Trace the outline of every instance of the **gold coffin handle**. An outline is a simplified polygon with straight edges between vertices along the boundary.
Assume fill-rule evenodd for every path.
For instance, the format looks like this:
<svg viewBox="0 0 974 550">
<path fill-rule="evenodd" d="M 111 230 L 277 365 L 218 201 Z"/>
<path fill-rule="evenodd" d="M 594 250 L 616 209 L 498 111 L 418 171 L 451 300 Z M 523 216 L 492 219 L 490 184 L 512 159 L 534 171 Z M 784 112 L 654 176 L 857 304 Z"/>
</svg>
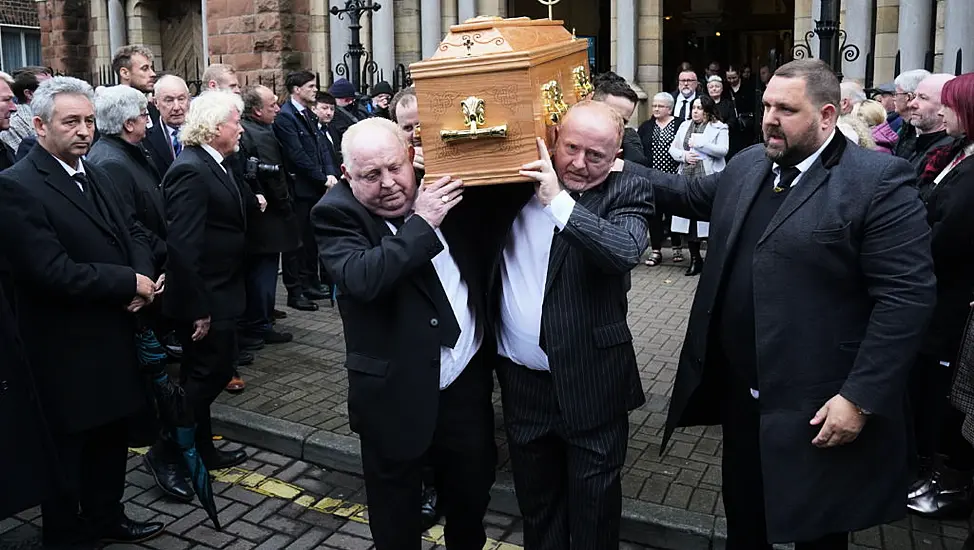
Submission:
<svg viewBox="0 0 974 550">
<path fill-rule="evenodd" d="M 541 91 L 544 113 L 544 121 L 547 126 L 558 126 L 569 108 L 563 97 L 563 93 L 560 85 L 557 80 L 551 80 L 541 86 Z"/>
<path fill-rule="evenodd" d="M 488 138 L 507 138 L 507 124 L 488 127 L 481 127 L 485 122 L 485 110 L 486 104 L 484 100 L 471 95 L 463 100 L 460 104 L 465 123 L 469 127 L 458 130 L 440 130 L 440 138 L 447 143 Z"/>
</svg>

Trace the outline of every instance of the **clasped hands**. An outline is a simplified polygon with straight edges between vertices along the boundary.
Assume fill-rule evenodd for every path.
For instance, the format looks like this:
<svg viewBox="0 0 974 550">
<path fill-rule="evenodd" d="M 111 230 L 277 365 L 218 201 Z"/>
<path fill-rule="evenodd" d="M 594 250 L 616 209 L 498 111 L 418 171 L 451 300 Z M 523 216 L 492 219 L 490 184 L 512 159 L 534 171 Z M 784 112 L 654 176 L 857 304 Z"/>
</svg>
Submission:
<svg viewBox="0 0 974 550">
<path fill-rule="evenodd" d="M 866 423 L 867 417 L 856 405 L 839 394 L 827 401 L 817 412 L 809 424 L 815 426 L 821 425 L 820 431 L 812 441 L 813 445 L 820 448 L 831 448 L 853 442 L 858 436 Z"/>
<path fill-rule="evenodd" d="M 137 312 L 147 305 L 151 304 L 155 297 L 164 291 L 166 274 L 162 273 L 156 281 L 142 274 L 136 274 L 136 280 L 137 284 L 136 295 L 129 304 L 126 309 L 130 312 Z"/>
</svg>

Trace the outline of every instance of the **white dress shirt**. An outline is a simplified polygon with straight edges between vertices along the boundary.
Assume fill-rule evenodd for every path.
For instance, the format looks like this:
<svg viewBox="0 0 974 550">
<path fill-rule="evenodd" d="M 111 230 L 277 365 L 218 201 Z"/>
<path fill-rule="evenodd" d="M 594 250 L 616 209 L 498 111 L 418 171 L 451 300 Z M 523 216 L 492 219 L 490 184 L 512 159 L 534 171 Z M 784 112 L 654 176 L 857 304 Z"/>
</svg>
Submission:
<svg viewBox="0 0 974 550">
<path fill-rule="evenodd" d="M 503 251 L 501 267 L 502 290 L 500 316 L 500 325 L 497 336 L 498 353 L 516 363 L 535 370 L 550 371 L 547 354 L 540 347 L 541 319 L 551 244 L 556 230 L 564 230 L 576 203 L 564 189 L 555 198 L 549 206 L 544 207 L 536 195 L 532 197 L 519 213 L 513 224 Z"/>
<path fill-rule="evenodd" d="M 440 352 L 440 380 L 439 387 L 442 391 L 455 381 L 476 354 L 482 344 L 483 334 L 482 328 L 477 326 L 475 313 L 469 302 L 469 294 L 467 285 L 461 277 L 458 265 L 450 252 L 450 248 L 440 229 L 433 230 L 444 247 L 431 261 L 439 280 L 448 299 L 460 329 L 460 336 L 452 349 L 441 345 Z M 397 228 L 386 220 L 386 224 L 394 236 L 397 232 Z"/>
<path fill-rule="evenodd" d="M 679 93 L 675 102 L 672 114 L 679 120 L 683 121 L 692 119 L 692 107 L 693 101 L 697 98 L 697 94 L 695 93 L 689 97 L 685 97 L 682 93 Z M 686 110 L 683 118 L 680 117 L 681 110 L 684 103 L 686 103 Z"/>
<path fill-rule="evenodd" d="M 224 159 L 223 155 L 216 150 L 208 144 L 202 144 L 201 148 L 209 154 L 217 163 L 226 174 L 228 172 L 222 163 Z"/>
<path fill-rule="evenodd" d="M 792 182 L 790 187 L 796 185 L 805 173 L 810 169 L 812 165 L 821 155 L 824 150 L 835 136 L 836 130 L 833 130 L 820 148 L 801 162 L 794 166 L 799 170 L 799 174 Z M 774 181 L 774 186 L 777 186 L 780 181 L 781 173 L 781 168 L 777 163 L 773 163 L 772 167 L 772 171 L 775 176 Z"/>
<path fill-rule="evenodd" d="M 69 176 L 73 179 L 76 173 L 80 173 L 86 176 L 83 164 L 79 158 L 76 169 L 70 166 L 59 158 L 53 155 L 52 155 L 65 170 Z M 79 189 L 84 193 L 85 189 L 83 188 L 82 184 L 74 180 Z"/>
</svg>

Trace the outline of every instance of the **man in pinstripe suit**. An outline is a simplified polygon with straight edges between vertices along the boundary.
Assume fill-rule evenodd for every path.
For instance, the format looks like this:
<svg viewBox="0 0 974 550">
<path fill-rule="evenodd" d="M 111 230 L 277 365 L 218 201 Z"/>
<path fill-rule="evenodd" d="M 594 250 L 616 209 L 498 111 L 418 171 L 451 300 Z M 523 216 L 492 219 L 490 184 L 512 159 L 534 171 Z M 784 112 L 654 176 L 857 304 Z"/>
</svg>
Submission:
<svg viewBox="0 0 974 550">
<path fill-rule="evenodd" d="M 618 548 L 621 511 L 621 468 L 627 451 L 628 412 L 644 402 L 629 328 L 626 321 L 629 273 L 647 247 L 647 220 L 653 214 L 652 184 L 625 162 L 622 170 L 612 171 L 622 143 L 624 124 L 620 116 L 604 103 L 584 101 L 571 108 L 560 129 L 552 161 L 542 140 L 537 141 L 541 159 L 524 166 L 521 174 L 535 179 L 534 193 L 520 207 L 498 254 L 490 285 L 498 343 L 498 373 L 517 496 L 525 524 L 525 547 L 530 550 Z"/>
</svg>

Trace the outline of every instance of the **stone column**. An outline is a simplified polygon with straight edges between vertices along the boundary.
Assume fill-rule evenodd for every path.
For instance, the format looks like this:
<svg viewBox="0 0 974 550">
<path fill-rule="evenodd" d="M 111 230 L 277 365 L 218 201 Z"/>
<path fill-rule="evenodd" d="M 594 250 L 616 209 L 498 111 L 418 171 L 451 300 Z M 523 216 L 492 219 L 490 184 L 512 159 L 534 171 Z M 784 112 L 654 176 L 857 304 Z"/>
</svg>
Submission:
<svg viewBox="0 0 974 550">
<path fill-rule="evenodd" d="M 331 64 L 330 51 L 330 43 L 329 20 L 332 16 L 328 13 L 329 5 L 322 0 L 312 0 L 310 4 L 310 22 L 311 70 L 320 72 L 321 86 L 326 87 L 330 84 L 328 70 Z"/>
<path fill-rule="evenodd" d="M 107 0 L 108 12 L 109 34 L 109 46 L 114 55 L 115 51 L 122 46 L 126 45 L 126 31 L 124 7 L 121 0 Z"/>
<path fill-rule="evenodd" d="M 373 14 L 372 27 L 372 55 L 380 71 L 390 80 L 395 67 L 395 36 L 394 13 L 394 3 L 390 1 L 381 3 L 381 8 Z M 376 82 L 380 81 L 377 74 Z"/>
<path fill-rule="evenodd" d="M 970 21 L 974 21 L 974 4 L 969 0 L 946 0 L 944 53 L 943 72 L 955 74 L 957 67 L 957 53 L 962 52 L 962 64 L 959 69 L 962 74 L 974 71 L 974 31 L 971 27 Z"/>
<path fill-rule="evenodd" d="M 637 45 L 636 30 L 637 16 L 635 0 L 617 0 L 617 14 L 616 18 L 617 44 L 616 73 L 631 83 L 635 81 L 636 69 L 636 49 Z"/>
<path fill-rule="evenodd" d="M 875 30 L 876 36 L 874 55 L 874 84 L 881 84 L 892 81 L 895 76 L 895 60 L 898 48 L 898 27 L 899 23 L 898 6 L 899 0 L 879 0 L 877 7 Z"/>
<path fill-rule="evenodd" d="M 421 0 L 421 16 L 422 58 L 430 58 L 435 52 L 444 34 L 441 30 L 441 0 Z"/>
<path fill-rule="evenodd" d="M 821 0 L 812 0 L 810 9 L 811 25 L 810 30 L 814 31 L 816 27 L 816 22 L 821 20 Z M 820 50 L 820 42 L 817 35 L 813 33 L 809 41 L 810 46 L 813 58 L 819 58 Z M 759 67 L 753 67 L 753 71 L 756 76 L 758 73 Z"/>
<path fill-rule="evenodd" d="M 867 57 L 870 52 L 870 42 L 873 30 L 873 22 L 874 16 L 870 2 L 864 1 L 860 2 L 844 2 L 846 13 L 843 27 L 847 35 L 847 43 L 857 46 L 861 52 L 857 60 L 849 62 L 842 60 L 842 70 L 844 77 L 852 79 L 864 84 L 866 79 Z M 840 58 L 844 57 L 840 51 Z"/>
<path fill-rule="evenodd" d="M 350 31 L 348 27 L 349 22 L 346 15 L 341 19 L 334 15 L 328 14 L 328 24 L 330 32 L 330 50 L 331 56 L 329 70 L 333 73 L 337 66 L 342 63 L 343 57 L 347 51 L 350 40 Z M 344 0 L 330 0 L 330 6 L 336 6 L 340 9 L 343 9 L 345 4 Z M 323 87 L 329 83 L 323 82 Z"/>
<path fill-rule="evenodd" d="M 930 33 L 933 14 L 930 1 L 901 1 L 899 7 L 898 44 L 901 71 L 924 68 L 930 41 Z"/>
<path fill-rule="evenodd" d="M 506 17 L 506 0 L 476 0 L 476 15 L 498 16 L 502 17 Z"/>
<path fill-rule="evenodd" d="M 427 23 L 426 19 L 427 15 L 425 0 L 421 7 L 421 0 L 400 0 L 395 3 L 395 64 L 403 63 L 407 66 L 426 57 L 424 53 L 424 41 L 430 33 L 426 30 L 428 25 L 439 25 L 440 21 L 439 11 L 440 5 L 439 0 L 435 0 L 435 20 Z M 384 79 L 392 84 L 393 78 L 393 68 L 384 68 Z"/>
<path fill-rule="evenodd" d="M 639 0 L 638 38 L 636 76 L 634 84 L 640 103 L 635 114 L 630 123 L 635 126 L 651 115 L 649 111 L 649 100 L 656 93 L 663 90 L 661 69 L 662 63 L 661 47 L 663 18 L 662 11 L 662 0 Z"/>
<path fill-rule="evenodd" d="M 458 18 L 460 23 L 477 15 L 476 10 L 477 9 L 476 0 L 458 0 Z"/>
<path fill-rule="evenodd" d="M 440 0 L 440 8 L 442 19 L 441 33 L 444 35 L 448 32 L 450 26 L 458 24 L 458 7 L 457 0 Z"/>
</svg>

